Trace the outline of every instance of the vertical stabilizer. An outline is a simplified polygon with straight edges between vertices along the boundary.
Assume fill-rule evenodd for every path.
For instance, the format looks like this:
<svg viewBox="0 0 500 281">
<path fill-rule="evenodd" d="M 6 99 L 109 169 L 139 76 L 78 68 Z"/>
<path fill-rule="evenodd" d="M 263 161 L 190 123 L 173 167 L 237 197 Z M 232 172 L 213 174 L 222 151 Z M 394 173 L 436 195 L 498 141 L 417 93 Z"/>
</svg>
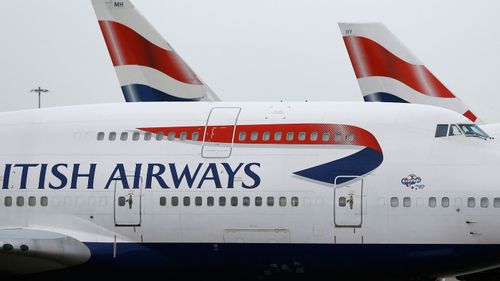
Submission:
<svg viewBox="0 0 500 281">
<path fill-rule="evenodd" d="M 477 118 L 468 107 L 438 80 L 406 47 L 381 23 L 364 23 L 360 24 L 346 23 L 338 23 L 357 79 L 365 101 L 392 102 L 424 104 L 443 107 L 460 113 L 475 123 Z"/>
<path fill-rule="evenodd" d="M 147 20 L 141 15 L 130 1 L 91 0 L 108 50 L 125 98 L 126 102 L 155 101 L 181 101 L 220 100 L 198 77 Z"/>
</svg>

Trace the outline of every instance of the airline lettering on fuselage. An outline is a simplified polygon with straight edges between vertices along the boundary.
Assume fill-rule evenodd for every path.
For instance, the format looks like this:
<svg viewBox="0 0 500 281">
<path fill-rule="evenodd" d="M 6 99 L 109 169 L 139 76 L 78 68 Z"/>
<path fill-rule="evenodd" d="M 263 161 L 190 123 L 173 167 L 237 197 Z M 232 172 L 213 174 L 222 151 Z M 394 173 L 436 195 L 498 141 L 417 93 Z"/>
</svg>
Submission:
<svg viewBox="0 0 500 281">
<path fill-rule="evenodd" d="M 176 188 L 195 188 L 199 189 L 204 187 L 225 188 L 236 188 L 255 189 L 261 184 L 261 178 L 257 172 L 261 165 L 259 162 L 231 164 L 227 163 L 199 163 L 195 165 L 168 163 L 153 163 L 129 165 L 117 163 L 113 169 L 99 170 L 97 163 L 85 164 L 68 164 L 64 163 L 50 164 L 43 163 L 39 164 L 32 163 L 22 164 L 5 164 L 3 170 L 2 189 L 9 189 L 14 188 L 24 190 L 30 188 L 59 190 L 64 188 L 75 189 L 79 188 L 94 189 L 96 182 L 96 177 L 104 177 L 101 182 L 106 184 L 102 187 L 107 190 L 118 182 L 123 189 L 138 188 L 144 178 L 144 188 L 149 189 L 156 187 L 164 189 Z"/>
</svg>

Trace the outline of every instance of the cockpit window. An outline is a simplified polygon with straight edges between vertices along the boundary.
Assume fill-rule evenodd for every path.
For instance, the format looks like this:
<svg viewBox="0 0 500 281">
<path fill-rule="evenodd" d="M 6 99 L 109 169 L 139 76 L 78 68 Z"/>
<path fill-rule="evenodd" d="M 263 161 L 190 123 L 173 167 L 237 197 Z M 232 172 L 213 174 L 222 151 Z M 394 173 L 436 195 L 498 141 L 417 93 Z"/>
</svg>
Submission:
<svg viewBox="0 0 500 281">
<path fill-rule="evenodd" d="M 465 136 L 470 137 L 477 137 L 485 139 L 489 138 L 489 135 L 485 132 L 478 126 L 475 124 L 458 124 L 458 125 L 463 132 L 464 132 Z"/>
<path fill-rule="evenodd" d="M 447 136 L 448 130 L 448 124 L 438 124 L 436 128 L 435 137 L 443 137 Z"/>
<path fill-rule="evenodd" d="M 449 130 L 449 134 L 447 135 L 452 136 L 462 135 L 462 134 L 457 125 L 453 124 L 451 124 Z"/>
</svg>

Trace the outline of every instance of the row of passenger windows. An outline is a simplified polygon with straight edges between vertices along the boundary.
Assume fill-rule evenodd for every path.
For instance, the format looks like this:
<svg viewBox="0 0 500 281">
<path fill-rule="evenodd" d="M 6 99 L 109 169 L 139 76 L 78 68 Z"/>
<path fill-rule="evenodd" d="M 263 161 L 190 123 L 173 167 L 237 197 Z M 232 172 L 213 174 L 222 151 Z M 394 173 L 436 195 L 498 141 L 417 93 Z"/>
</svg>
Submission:
<svg viewBox="0 0 500 281">
<path fill-rule="evenodd" d="M 283 137 L 283 132 L 279 131 L 272 134 L 270 132 L 263 132 L 261 136 L 261 141 L 271 141 L 271 134 L 274 141 L 281 141 Z M 295 137 L 296 132 L 285 132 L 285 141 L 294 141 L 296 136 Z M 297 132 L 297 141 L 306 141 L 308 134 L 305 132 Z M 310 132 L 308 140 L 311 141 L 318 141 L 320 134 L 317 132 Z M 329 132 L 323 132 L 321 135 L 321 141 L 326 142 L 330 141 L 331 135 Z M 259 132 L 251 132 L 249 138 L 250 141 L 259 141 Z M 247 138 L 247 132 L 243 131 L 238 134 L 238 141 L 245 141 Z M 340 132 L 336 132 L 333 136 L 333 140 L 336 142 L 340 142 L 342 138 L 342 134 Z M 347 141 L 354 141 L 354 133 L 350 133 L 345 136 Z"/>
<path fill-rule="evenodd" d="M 217 198 L 216 197 L 208 196 L 204 201 L 204 198 L 200 196 L 196 196 L 194 199 L 194 206 L 203 206 L 205 201 L 206 206 L 212 207 L 217 205 L 222 207 L 228 205 L 233 206 L 237 206 L 240 204 L 244 206 L 250 206 L 253 200 L 253 205 L 259 207 L 265 205 L 271 207 L 276 204 L 282 207 L 286 207 L 288 202 L 287 197 L 280 197 L 275 201 L 275 197 L 270 196 L 266 198 L 261 197 L 257 196 L 252 199 L 251 197 L 242 197 L 241 203 L 238 197 L 234 196 L 228 198 L 221 196 Z M 187 196 L 181 198 L 174 196 L 167 200 L 167 197 L 160 197 L 159 204 L 160 202 L 160 206 L 166 206 L 168 201 L 170 201 L 170 206 L 180 206 L 180 200 L 182 200 L 182 206 L 191 206 L 191 197 Z M 299 206 L 299 197 L 291 197 L 290 202 L 290 206 L 295 207 Z"/>
<path fill-rule="evenodd" d="M 19 207 L 23 207 L 25 204 L 25 197 L 21 196 L 17 196 L 19 197 L 15 197 L 15 205 Z M 29 196 L 27 201 L 27 205 L 31 207 L 33 207 L 37 205 L 37 198 L 34 196 Z M 7 195 L 4 199 L 4 206 L 9 207 L 13 206 L 13 197 Z M 44 196 L 41 196 L 39 200 L 39 205 L 45 208 L 48 204 L 48 198 Z"/>
<path fill-rule="evenodd" d="M 121 132 L 119 135 L 119 140 L 126 141 L 130 139 L 134 141 L 139 141 L 141 138 L 141 132 L 131 132 L 133 133 L 125 132 Z M 153 134 L 149 132 L 142 133 L 142 139 L 146 141 L 155 140 L 159 141 L 164 140 L 165 135 L 162 133 L 155 134 L 153 139 Z M 109 132 L 107 138 L 110 141 L 114 141 L 118 139 L 118 132 Z M 97 140 L 102 142 L 105 138 L 105 132 L 97 132 Z M 165 137 L 169 140 L 173 140 L 177 137 L 175 132 L 171 132 Z M 199 133 L 194 131 L 191 135 L 191 139 L 196 142 L 199 138 Z M 178 137 L 182 141 L 187 140 L 187 132 L 181 132 Z"/>
<path fill-rule="evenodd" d="M 450 205 L 450 197 L 443 197 L 439 200 L 435 197 L 430 197 L 428 200 L 428 207 L 434 208 L 439 205 L 444 208 L 448 208 Z M 480 198 L 478 204 L 476 204 L 476 198 L 472 197 L 468 197 L 466 206 L 469 208 L 474 208 L 478 205 L 482 208 L 487 208 L 490 204 L 489 198 L 485 197 Z M 390 197 L 390 207 L 398 207 L 400 204 L 400 199 L 397 197 Z M 402 204 L 403 207 L 412 207 L 412 199 L 409 197 L 403 197 Z M 493 200 L 493 206 L 496 208 L 500 208 L 500 198 L 496 197 Z M 455 202 L 456 206 L 461 208 L 462 202 L 461 198 L 457 198 Z"/>
<path fill-rule="evenodd" d="M 261 136 L 261 141 L 270 141 L 272 135 L 273 141 L 281 141 L 283 138 L 283 134 L 285 134 L 285 141 L 293 141 L 297 138 L 298 141 L 306 141 L 307 136 L 307 132 L 298 132 L 296 137 L 296 132 L 284 132 L 279 131 L 272 134 L 269 132 L 263 132 Z M 158 141 L 164 140 L 165 136 L 169 140 L 174 140 L 176 137 L 182 141 L 186 140 L 188 136 L 188 132 L 180 132 L 177 136 L 176 132 L 170 132 L 166 135 L 162 133 L 155 134 L 153 139 L 153 133 L 147 132 L 142 134 L 142 140 L 149 141 L 154 139 Z M 138 141 L 141 139 L 141 132 L 122 132 L 118 134 L 117 132 L 109 132 L 106 140 L 113 141 L 118 140 L 125 141 L 129 140 Z M 249 132 L 249 141 L 259 141 L 259 132 Z M 321 142 L 329 142 L 331 138 L 331 134 L 327 132 L 323 132 L 321 135 Z M 318 141 L 320 134 L 317 132 L 310 132 L 308 140 L 311 141 Z M 238 134 L 238 140 L 241 142 L 246 141 L 248 133 L 243 131 Z M 342 140 L 342 135 L 340 132 L 336 132 L 333 136 L 333 142 L 339 142 Z M 103 132 L 98 132 L 96 138 L 98 141 L 102 141 L 106 138 L 106 134 Z M 198 141 L 199 137 L 199 132 L 193 132 L 191 135 L 191 140 Z M 353 133 L 348 133 L 345 137 L 347 141 L 353 141 L 355 136 Z"/>
</svg>

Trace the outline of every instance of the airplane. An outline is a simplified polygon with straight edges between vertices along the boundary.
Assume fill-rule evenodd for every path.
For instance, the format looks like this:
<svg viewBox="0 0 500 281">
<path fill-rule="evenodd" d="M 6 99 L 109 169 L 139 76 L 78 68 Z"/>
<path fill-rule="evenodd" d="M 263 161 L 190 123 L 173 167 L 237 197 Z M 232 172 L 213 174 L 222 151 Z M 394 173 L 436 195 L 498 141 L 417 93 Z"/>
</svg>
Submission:
<svg viewBox="0 0 500 281">
<path fill-rule="evenodd" d="M 412 103 L 433 105 L 449 109 L 462 114 L 473 122 L 482 123 L 472 111 L 426 68 L 420 60 L 382 23 L 339 23 L 339 25 L 348 54 L 365 101 L 370 102 L 374 101 L 383 102 Z"/>
<path fill-rule="evenodd" d="M 219 101 L 220 99 L 198 76 L 184 61 L 153 26 L 144 18 L 130 1 L 124 0 L 120 1 L 92 0 L 92 4 L 109 54 L 122 89 L 124 97 L 127 102 L 187 101 Z"/>
<path fill-rule="evenodd" d="M 434 105 L 452 110 L 462 114 L 468 107 L 448 90 L 440 81 L 435 78 L 412 52 L 403 44 L 381 23 L 338 23 L 364 99 L 367 102 L 396 102 Z M 499 273 L 498 268 L 464 276 L 468 280 L 489 280 L 488 278 L 498 279 Z M 494 135 L 500 134 L 500 124 L 496 123 L 480 124 L 480 128 Z M 434 85 L 433 90 L 429 87 L 428 92 L 439 92 L 440 94 L 432 96 L 415 90 L 425 84 Z M 464 115 L 474 122 L 483 123 L 468 109 Z M 469 131 L 464 131 L 459 128 L 454 132 L 450 126 L 448 134 L 452 135 L 461 134 L 474 134 Z M 382 66 L 375 70 L 376 65 L 380 66 L 397 65 L 392 71 L 384 70 Z M 423 77 L 421 73 L 427 74 Z M 440 95 L 440 99 L 435 97 Z"/>
<path fill-rule="evenodd" d="M 500 150 L 497 141 L 484 135 L 467 138 L 442 134 L 449 127 L 478 127 L 461 115 L 445 109 L 423 105 L 376 103 L 306 102 L 301 103 L 241 102 L 159 102 L 74 106 L 0 113 L 0 121 L 5 137 L 0 140 L 1 173 L 0 214 L 0 270 L 15 274 L 31 274 L 59 269 L 73 270 L 86 278 L 106 273 L 127 277 L 132 271 L 142 276 L 156 272 L 162 276 L 221 278 L 247 277 L 251 279 L 289 273 L 310 277 L 330 275 L 349 281 L 369 277 L 373 280 L 428 280 L 489 268 L 500 264 L 500 193 L 496 185 L 496 172 L 500 165 Z"/>
</svg>

